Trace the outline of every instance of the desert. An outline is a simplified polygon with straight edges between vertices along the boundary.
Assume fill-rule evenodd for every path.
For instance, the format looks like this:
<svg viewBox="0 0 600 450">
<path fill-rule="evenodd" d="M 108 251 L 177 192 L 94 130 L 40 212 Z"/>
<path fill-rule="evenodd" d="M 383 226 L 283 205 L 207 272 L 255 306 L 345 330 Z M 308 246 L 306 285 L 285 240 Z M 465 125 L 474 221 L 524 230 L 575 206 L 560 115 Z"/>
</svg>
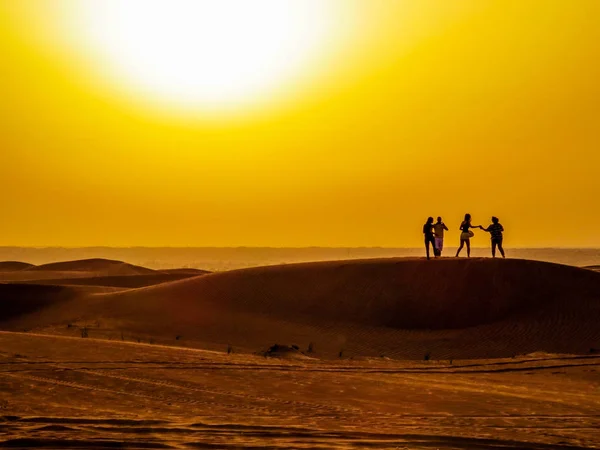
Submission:
<svg viewBox="0 0 600 450">
<path fill-rule="evenodd" d="M 39 266 L 4 264 L 1 287 L 1 443 L 3 447 L 84 448 L 490 448 L 571 449 L 600 447 L 598 428 L 600 421 L 600 275 L 595 270 L 529 260 L 389 258 L 274 265 L 213 273 L 191 270 L 154 270 L 110 260 L 94 259 Z"/>
<path fill-rule="evenodd" d="M 567 450 L 600 449 L 600 125 L 600 0 L 0 0 L 0 105 L 0 449 L 244 449 Z"/>
</svg>

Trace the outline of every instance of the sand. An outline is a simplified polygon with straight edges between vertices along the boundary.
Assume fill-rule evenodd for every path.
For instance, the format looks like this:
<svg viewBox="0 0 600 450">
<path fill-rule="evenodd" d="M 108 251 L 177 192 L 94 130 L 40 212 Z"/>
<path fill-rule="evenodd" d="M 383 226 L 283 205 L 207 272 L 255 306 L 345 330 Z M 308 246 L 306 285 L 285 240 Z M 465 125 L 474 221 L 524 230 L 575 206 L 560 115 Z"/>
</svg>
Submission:
<svg viewBox="0 0 600 450">
<path fill-rule="evenodd" d="M 551 449 L 600 448 L 600 275 L 594 271 L 533 261 L 449 258 L 436 261 L 393 259 L 326 262 L 255 268 L 210 274 L 188 271 L 145 271 L 125 263 L 71 262 L 35 270 L 26 267 L 16 272 L 63 273 L 64 277 L 43 278 L 0 284 L 0 405 L 0 446 L 20 447 L 247 448 L 511 448 Z M 87 277 L 67 277 L 74 272 L 86 273 Z"/>
</svg>

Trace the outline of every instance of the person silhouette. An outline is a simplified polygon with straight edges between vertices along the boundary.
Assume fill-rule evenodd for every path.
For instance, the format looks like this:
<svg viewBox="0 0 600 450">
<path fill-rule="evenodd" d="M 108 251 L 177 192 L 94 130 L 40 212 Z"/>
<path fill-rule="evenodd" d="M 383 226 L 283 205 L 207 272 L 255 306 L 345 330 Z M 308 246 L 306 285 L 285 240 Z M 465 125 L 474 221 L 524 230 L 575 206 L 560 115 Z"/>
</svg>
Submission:
<svg viewBox="0 0 600 450">
<path fill-rule="evenodd" d="M 466 214 L 464 219 L 459 228 L 461 230 L 460 241 L 460 245 L 455 256 L 458 257 L 461 251 L 466 243 L 467 249 L 467 256 L 470 257 L 470 238 L 474 236 L 474 233 L 469 229 L 474 228 L 482 228 L 481 225 L 475 226 L 471 224 L 471 214 Z"/>
<path fill-rule="evenodd" d="M 443 249 L 444 230 L 448 231 L 447 226 L 443 222 L 441 217 L 437 217 L 437 222 L 433 226 L 434 231 L 435 241 L 436 256 L 440 256 Z"/>
<path fill-rule="evenodd" d="M 433 221 L 434 221 L 433 217 L 429 217 L 423 227 L 424 240 L 426 252 L 427 259 L 430 260 L 430 254 L 429 245 L 431 244 L 435 255 L 437 254 L 434 236 L 433 229 Z"/>
<path fill-rule="evenodd" d="M 504 230 L 503 226 L 499 223 L 499 219 L 493 215 L 492 219 L 492 224 L 486 228 L 481 228 L 482 230 L 491 233 L 491 243 L 492 257 L 495 257 L 497 246 L 503 258 L 505 258 L 505 254 L 504 250 L 502 246 L 503 238 L 503 234 L 502 234 Z"/>
</svg>

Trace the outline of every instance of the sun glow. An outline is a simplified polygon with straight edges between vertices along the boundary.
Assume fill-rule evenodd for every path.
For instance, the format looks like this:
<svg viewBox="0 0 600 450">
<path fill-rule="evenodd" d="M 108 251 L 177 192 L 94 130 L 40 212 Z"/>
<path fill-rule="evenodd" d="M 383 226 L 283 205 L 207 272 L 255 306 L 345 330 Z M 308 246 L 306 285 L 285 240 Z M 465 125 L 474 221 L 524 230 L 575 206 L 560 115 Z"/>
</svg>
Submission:
<svg viewBox="0 0 600 450">
<path fill-rule="evenodd" d="M 123 87 L 137 98 L 169 108 L 217 112 L 222 111 L 230 112 L 271 101 L 292 85 L 299 83 L 326 55 L 335 39 L 334 1 L 315 0 L 82 0 L 72 4 L 68 15 L 72 37 L 95 65 L 99 66 L 105 77 Z"/>
</svg>

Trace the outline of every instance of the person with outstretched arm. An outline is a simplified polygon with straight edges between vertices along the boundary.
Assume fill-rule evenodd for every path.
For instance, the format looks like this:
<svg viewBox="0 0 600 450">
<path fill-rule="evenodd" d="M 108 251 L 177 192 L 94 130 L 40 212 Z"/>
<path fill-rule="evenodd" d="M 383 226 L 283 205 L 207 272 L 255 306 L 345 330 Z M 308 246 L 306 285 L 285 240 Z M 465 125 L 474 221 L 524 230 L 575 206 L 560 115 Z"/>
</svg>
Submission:
<svg viewBox="0 0 600 450">
<path fill-rule="evenodd" d="M 431 245 L 435 256 L 437 254 L 433 230 L 433 217 L 429 217 L 423 227 L 424 240 L 426 252 L 427 259 L 430 260 L 430 252 L 429 247 L 431 243 Z"/>
<path fill-rule="evenodd" d="M 504 259 L 505 257 L 505 253 L 502 245 L 503 239 L 503 234 L 502 234 L 504 230 L 503 226 L 499 223 L 499 219 L 496 217 L 492 217 L 492 224 L 486 228 L 481 227 L 482 230 L 491 233 L 491 243 L 492 257 L 495 257 L 496 253 L 496 246 Z"/>
</svg>

